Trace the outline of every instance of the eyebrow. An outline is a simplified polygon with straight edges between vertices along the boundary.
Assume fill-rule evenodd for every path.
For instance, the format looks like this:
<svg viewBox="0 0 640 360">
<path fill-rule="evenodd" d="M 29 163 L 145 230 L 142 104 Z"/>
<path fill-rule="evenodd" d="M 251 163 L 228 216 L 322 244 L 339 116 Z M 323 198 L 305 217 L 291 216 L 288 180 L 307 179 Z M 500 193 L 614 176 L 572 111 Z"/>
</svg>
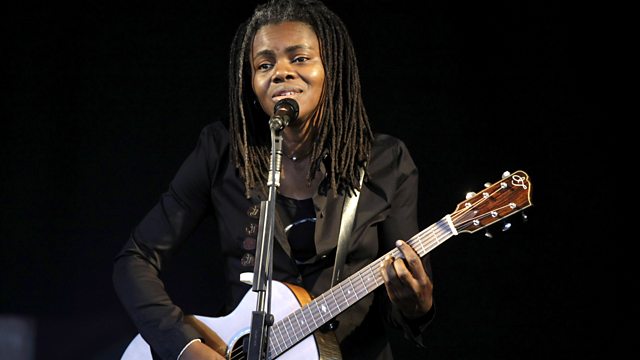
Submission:
<svg viewBox="0 0 640 360">
<path fill-rule="evenodd" d="M 306 45 L 293 45 L 286 48 L 285 49 L 285 53 L 292 53 L 302 49 L 311 49 L 311 47 Z M 275 52 L 272 50 L 267 49 L 259 51 L 255 54 L 254 58 L 256 58 L 262 56 L 275 56 Z"/>
</svg>

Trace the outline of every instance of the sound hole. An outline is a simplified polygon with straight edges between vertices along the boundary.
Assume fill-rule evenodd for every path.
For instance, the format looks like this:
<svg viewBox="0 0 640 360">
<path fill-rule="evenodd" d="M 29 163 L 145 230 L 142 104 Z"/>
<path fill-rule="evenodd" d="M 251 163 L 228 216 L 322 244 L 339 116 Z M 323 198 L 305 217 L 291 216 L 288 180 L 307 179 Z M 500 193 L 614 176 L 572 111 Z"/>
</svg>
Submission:
<svg viewBox="0 0 640 360">
<path fill-rule="evenodd" d="M 245 334 L 232 343 L 230 350 L 227 354 L 227 360 L 247 360 L 247 352 L 249 348 L 249 334 Z"/>
</svg>

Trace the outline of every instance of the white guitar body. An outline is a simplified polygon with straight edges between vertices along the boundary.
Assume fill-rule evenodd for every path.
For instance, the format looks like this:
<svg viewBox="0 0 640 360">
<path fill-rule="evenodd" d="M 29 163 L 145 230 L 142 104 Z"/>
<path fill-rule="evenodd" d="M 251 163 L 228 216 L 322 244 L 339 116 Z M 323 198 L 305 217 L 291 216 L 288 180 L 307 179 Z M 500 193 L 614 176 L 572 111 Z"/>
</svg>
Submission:
<svg viewBox="0 0 640 360">
<path fill-rule="evenodd" d="M 227 316 L 214 318 L 198 315 L 194 316 L 215 332 L 228 346 L 228 353 L 224 355 L 227 359 L 231 358 L 230 353 L 236 343 L 244 336 L 249 334 L 252 314 L 256 307 L 257 301 L 257 293 L 249 290 L 234 311 Z M 271 310 L 276 322 L 293 312 L 301 307 L 296 296 L 287 286 L 280 282 L 272 281 L 272 293 Z M 308 336 L 290 349 L 279 356 L 278 359 L 289 360 L 316 360 L 320 358 L 317 344 L 313 336 Z M 127 347 L 121 359 L 126 360 L 152 360 L 150 347 L 139 333 Z"/>
</svg>

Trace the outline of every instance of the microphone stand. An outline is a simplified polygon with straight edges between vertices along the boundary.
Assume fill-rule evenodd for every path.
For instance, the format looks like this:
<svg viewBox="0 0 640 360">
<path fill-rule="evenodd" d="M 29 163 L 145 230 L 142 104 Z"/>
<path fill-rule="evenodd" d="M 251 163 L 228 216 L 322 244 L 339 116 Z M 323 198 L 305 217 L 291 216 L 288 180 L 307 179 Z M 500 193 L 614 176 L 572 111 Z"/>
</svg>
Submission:
<svg viewBox="0 0 640 360">
<path fill-rule="evenodd" d="M 271 132 L 271 161 L 267 185 L 269 190 L 267 200 L 261 202 L 260 214 L 254 271 L 252 290 L 258 293 L 256 309 L 252 314 L 247 360 L 260 360 L 267 359 L 268 349 L 269 328 L 273 325 L 274 319 L 271 313 L 271 289 L 273 262 L 273 235 L 277 189 L 280 185 L 280 177 L 282 153 L 282 130 L 286 126 L 280 117 L 274 117 L 269 121 Z"/>
</svg>

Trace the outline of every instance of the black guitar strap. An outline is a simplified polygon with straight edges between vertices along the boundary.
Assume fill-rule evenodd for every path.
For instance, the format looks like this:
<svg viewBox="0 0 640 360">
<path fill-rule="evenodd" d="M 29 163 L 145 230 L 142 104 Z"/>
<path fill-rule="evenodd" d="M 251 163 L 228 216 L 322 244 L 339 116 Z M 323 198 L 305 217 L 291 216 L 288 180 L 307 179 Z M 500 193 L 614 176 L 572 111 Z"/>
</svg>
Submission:
<svg viewBox="0 0 640 360">
<path fill-rule="evenodd" d="M 344 279 L 343 278 L 343 269 L 348 248 L 349 237 L 352 231 L 355 214 L 359 197 L 359 190 L 354 188 L 354 194 L 351 196 L 345 195 L 346 197 L 343 208 L 335 259 L 333 274 L 331 284 L 331 288 Z M 360 170 L 360 189 L 362 186 L 364 175 L 364 166 Z"/>
</svg>

